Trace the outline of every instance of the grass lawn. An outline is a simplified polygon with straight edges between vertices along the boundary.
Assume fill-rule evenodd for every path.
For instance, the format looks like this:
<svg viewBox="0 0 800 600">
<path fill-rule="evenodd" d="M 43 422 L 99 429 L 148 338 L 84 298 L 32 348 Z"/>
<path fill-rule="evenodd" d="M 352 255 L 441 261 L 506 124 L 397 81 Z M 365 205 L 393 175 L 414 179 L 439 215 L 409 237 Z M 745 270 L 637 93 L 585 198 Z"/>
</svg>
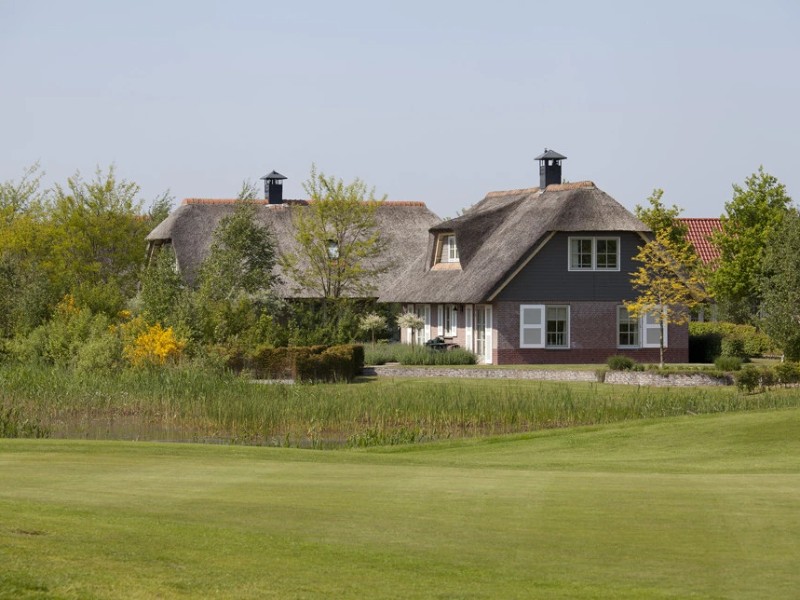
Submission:
<svg viewBox="0 0 800 600">
<path fill-rule="evenodd" d="M 320 451 L 255 447 L 50 440 L 0 440 L 0 598 L 622 598 L 795 598 L 800 581 L 800 408 L 768 411 L 669 418 L 537 432 L 520 436 L 363 450 Z"/>
</svg>

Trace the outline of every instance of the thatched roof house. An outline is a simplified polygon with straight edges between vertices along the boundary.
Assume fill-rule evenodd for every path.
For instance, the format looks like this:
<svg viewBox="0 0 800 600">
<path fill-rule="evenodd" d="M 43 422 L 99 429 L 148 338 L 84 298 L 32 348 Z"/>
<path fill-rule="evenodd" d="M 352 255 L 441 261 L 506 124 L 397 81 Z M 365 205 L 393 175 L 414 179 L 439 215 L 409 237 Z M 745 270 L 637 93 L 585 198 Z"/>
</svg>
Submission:
<svg viewBox="0 0 800 600">
<path fill-rule="evenodd" d="M 398 303 L 422 317 L 425 326 L 421 331 L 403 330 L 400 337 L 407 342 L 443 338 L 441 344 L 468 347 L 485 363 L 603 363 L 610 355 L 625 354 L 645 363 L 658 360 L 661 333 L 656 319 L 629 316 L 624 303 L 637 297 L 629 277 L 637 265 L 632 261 L 649 232 L 647 226 L 592 182 L 561 183 L 561 162 L 567 157 L 548 149 L 540 157 L 540 187 L 491 193 L 457 218 L 442 221 L 420 202 L 384 202 L 377 211 L 378 226 L 388 242 L 387 264 L 391 267 L 376 283 L 378 301 Z M 234 210 L 234 201 L 188 199 L 147 237 L 152 247 L 171 242 L 176 252 L 178 264 L 187 279 L 192 280 L 209 249 L 213 231 L 223 217 Z M 305 209 L 306 201 L 282 201 L 281 175 L 274 172 L 264 178 L 268 200 L 259 204 L 258 221 L 273 232 L 280 252 L 296 252 L 292 212 Z M 675 363 L 688 360 L 688 327 L 670 325 L 665 332 L 666 359 Z M 310 291 L 299 291 L 287 280 L 277 292 L 286 298 L 311 296 Z"/>
<path fill-rule="evenodd" d="M 533 188 L 489 193 L 484 199 L 457 218 L 440 222 L 431 228 L 424 252 L 419 252 L 400 277 L 405 283 L 380 298 L 388 302 L 461 303 L 478 303 L 491 301 L 514 274 L 531 259 L 540 244 L 555 232 L 649 232 L 648 228 L 614 199 L 589 181 L 549 185 L 545 189 Z M 458 244 L 458 268 L 435 260 L 437 238 L 448 233 L 454 234 Z"/>
<path fill-rule="evenodd" d="M 163 244 L 171 244 L 175 252 L 179 270 L 187 281 L 194 282 L 199 266 L 208 254 L 214 231 L 222 219 L 233 212 L 237 201 L 232 199 L 192 199 L 186 200 L 147 236 L 150 252 Z M 377 225 L 387 242 L 387 253 L 380 261 L 393 267 L 376 281 L 378 295 L 394 293 L 392 286 L 396 278 L 398 266 L 403 266 L 417 256 L 419 248 L 427 243 L 428 229 L 440 219 L 421 202 L 386 201 L 380 204 L 376 212 Z M 264 200 L 255 202 L 258 206 L 257 221 L 272 232 L 279 253 L 294 253 L 297 249 L 292 211 L 304 209 L 309 203 L 305 200 L 288 200 L 278 204 Z M 281 273 L 282 282 L 275 291 L 280 296 L 286 298 L 308 297 L 314 294 L 298 289 Z"/>
</svg>

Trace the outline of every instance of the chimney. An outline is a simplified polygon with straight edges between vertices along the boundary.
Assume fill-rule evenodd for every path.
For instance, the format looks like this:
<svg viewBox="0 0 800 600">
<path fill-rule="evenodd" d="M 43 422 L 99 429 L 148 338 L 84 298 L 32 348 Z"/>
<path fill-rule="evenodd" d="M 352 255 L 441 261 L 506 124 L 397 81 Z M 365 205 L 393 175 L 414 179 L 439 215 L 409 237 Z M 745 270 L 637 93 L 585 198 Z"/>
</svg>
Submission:
<svg viewBox="0 0 800 600">
<path fill-rule="evenodd" d="M 543 191 L 548 185 L 555 184 L 561 184 L 561 161 L 568 158 L 552 150 L 545 148 L 545 152 L 535 158 L 539 161 L 540 184 L 539 188 Z"/>
<path fill-rule="evenodd" d="M 283 204 L 283 198 L 282 181 L 287 178 L 274 170 L 260 179 L 265 181 L 264 187 L 265 197 L 269 204 Z"/>
</svg>

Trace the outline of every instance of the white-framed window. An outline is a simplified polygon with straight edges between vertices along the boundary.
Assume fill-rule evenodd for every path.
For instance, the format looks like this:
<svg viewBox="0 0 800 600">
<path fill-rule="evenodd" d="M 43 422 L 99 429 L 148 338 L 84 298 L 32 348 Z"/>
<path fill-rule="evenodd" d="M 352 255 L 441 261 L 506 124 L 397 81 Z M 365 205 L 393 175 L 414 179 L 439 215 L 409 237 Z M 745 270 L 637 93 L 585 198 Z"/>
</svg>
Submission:
<svg viewBox="0 0 800 600">
<path fill-rule="evenodd" d="M 661 309 L 657 307 L 651 312 L 640 318 L 632 317 L 624 306 L 618 306 L 617 311 L 617 345 L 621 348 L 656 348 L 660 347 L 661 326 L 659 322 L 659 313 Z M 664 332 L 664 348 L 668 347 L 667 331 L 668 327 L 665 323 Z"/>
<path fill-rule="evenodd" d="M 520 348 L 569 348 L 570 311 L 568 306 L 520 305 Z"/>
<path fill-rule="evenodd" d="M 620 238 L 616 237 L 569 237 L 569 258 L 568 267 L 570 271 L 620 271 Z"/>
<path fill-rule="evenodd" d="M 546 347 L 551 348 L 569 348 L 569 306 L 547 306 L 546 313 Z"/>
<path fill-rule="evenodd" d="M 640 319 L 631 316 L 628 311 L 624 306 L 617 306 L 617 330 L 618 334 L 617 345 L 621 348 L 636 348 L 640 346 Z"/>
<path fill-rule="evenodd" d="M 455 234 L 449 233 L 440 236 L 440 246 L 437 258 L 437 262 L 444 263 L 456 263 L 460 262 L 458 250 L 456 243 L 456 239 Z"/>
<path fill-rule="evenodd" d="M 455 337 L 457 334 L 458 313 L 455 305 L 445 305 L 443 312 L 443 332 L 445 337 Z"/>
</svg>

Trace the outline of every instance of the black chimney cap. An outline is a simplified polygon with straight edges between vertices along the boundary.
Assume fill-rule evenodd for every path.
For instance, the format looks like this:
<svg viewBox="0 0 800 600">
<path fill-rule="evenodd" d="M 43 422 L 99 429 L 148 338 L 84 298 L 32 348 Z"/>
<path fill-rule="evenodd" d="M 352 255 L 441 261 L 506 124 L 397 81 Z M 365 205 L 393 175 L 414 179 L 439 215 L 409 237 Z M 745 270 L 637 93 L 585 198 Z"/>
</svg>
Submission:
<svg viewBox="0 0 800 600">
<path fill-rule="evenodd" d="M 260 178 L 262 180 L 285 180 L 288 178 L 281 174 L 273 170 L 273 171 L 266 175 Z"/>
<path fill-rule="evenodd" d="M 546 160 L 550 159 L 559 160 L 566 159 L 567 157 L 562 155 L 555 151 L 545 148 L 544 153 L 536 157 L 535 156 L 535 160 Z"/>
</svg>

